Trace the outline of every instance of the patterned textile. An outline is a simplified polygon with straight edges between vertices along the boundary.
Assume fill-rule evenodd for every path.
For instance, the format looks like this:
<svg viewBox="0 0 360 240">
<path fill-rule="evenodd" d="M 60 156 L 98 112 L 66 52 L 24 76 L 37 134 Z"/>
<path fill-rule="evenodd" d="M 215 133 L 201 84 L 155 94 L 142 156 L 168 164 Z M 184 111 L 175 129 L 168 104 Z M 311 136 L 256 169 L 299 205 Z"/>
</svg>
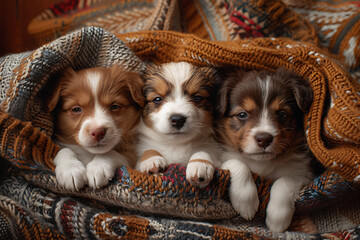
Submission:
<svg viewBox="0 0 360 240">
<path fill-rule="evenodd" d="M 11 55 L 0 58 L 0 127 L 0 156 L 17 167 L 0 186 L 0 238 L 27 239 L 115 238 L 194 239 L 265 239 L 269 238 L 290 239 L 326 239 L 357 238 L 360 231 L 359 181 L 360 141 L 360 86 L 347 74 L 346 65 L 340 60 L 333 60 L 325 48 L 318 48 L 319 38 L 314 26 L 300 15 L 296 14 L 281 1 L 222 1 L 200 0 L 168 1 L 164 0 L 124 1 L 99 0 L 95 1 L 68 1 L 48 9 L 52 14 L 36 18 L 29 27 L 42 43 L 67 33 L 72 32 L 33 51 Z M 206 189 L 199 189 L 189 185 L 185 179 L 185 167 L 173 164 L 162 174 L 150 176 L 125 167 L 119 169 L 116 176 L 108 186 L 97 190 L 86 188 L 77 192 L 68 192 L 58 188 L 53 172 L 54 168 L 53 159 L 59 148 L 51 141 L 52 129 L 52 116 L 45 109 L 42 103 L 43 96 L 49 93 L 49 86 L 58 79 L 58 74 L 69 66 L 79 69 L 90 67 L 120 64 L 140 73 L 144 68 L 143 59 L 160 62 L 185 61 L 198 65 L 220 66 L 232 64 L 247 70 L 262 69 L 272 71 L 281 66 L 291 69 L 310 81 L 315 94 L 314 101 L 304 122 L 308 142 L 313 154 L 327 169 L 310 184 L 303 189 L 296 203 L 296 214 L 288 231 L 280 234 L 269 232 L 264 223 L 264 216 L 271 183 L 254 176 L 258 187 L 261 204 L 257 217 L 252 222 L 247 222 L 236 215 L 229 202 L 227 194 L 230 176 L 228 171 L 217 170 L 214 179 Z M 194 34 L 187 34 L 160 30 L 175 30 Z M 96 25 L 103 28 L 82 26 Z"/>
<path fill-rule="evenodd" d="M 360 79 L 360 39 L 359 35 L 360 27 L 360 1 L 323 1 L 317 2 L 285 0 L 286 4 L 293 10 L 303 16 L 311 22 L 317 31 L 320 41 L 321 46 L 325 47 L 332 53 L 338 56 L 339 60 L 349 69 L 354 78 Z"/>
<path fill-rule="evenodd" d="M 37 17 L 29 24 L 28 31 L 42 43 L 51 40 L 79 27 L 90 26 L 97 26 L 115 34 L 143 30 L 171 30 L 192 33 L 204 39 L 219 40 L 235 40 L 246 37 L 259 37 L 263 36 L 274 37 L 282 36 L 308 42 L 317 42 L 318 38 L 314 28 L 311 24 L 297 14 L 289 10 L 283 2 L 279 0 L 264 1 L 258 0 L 235 1 L 227 0 L 223 1 L 201 0 L 156 0 L 138 1 L 112 0 L 82 1 L 68 0 L 50 7 Z"/>
<path fill-rule="evenodd" d="M 262 209 L 257 217 L 253 221 L 248 222 L 236 216 L 229 202 L 220 200 L 227 198 L 224 190 L 229 186 L 228 174 L 221 170 L 216 171 L 215 178 L 204 192 L 184 182 L 185 166 L 172 165 L 160 176 L 156 176 L 157 180 L 153 180 L 152 184 L 148 184 L 146 174 L 138 174 L 134 170 L 123 167 L 119 169 L 115 178 L 106 189 L 98 190 L 86 189 L 67 197 L 56 185 L 55 177 L 51 171 L 30 171 L 20 172 L 5 181 L 0 187 L 0 206 L 5 210 L 11 210 L 11 215 L 21 223 L 19 233 L 27 238 L 38 235 L 43 239 L 80 238 L 90 239 L 98 237 L 104 239 L 120 237 L 126 237 L 130 239 L 165 239 L 169 238 L 180 239 L 225 239 L 288 238 L 292 237 L 303 238 L 325 239 L 337 235 L 349 235 L 356 237 L 360 232 L 360 228 L 342 231 L 344 227 L 354 227 L 360 222 L 359 215 L 360 201 L 353 204 L 346 203 L 337 208 L 333 206 L 326 208 L 318 206 L 334 202 L 334 193 L 341 194 L 348 191 L 350 186 L 354 187 L 353 191 L 359 191 L 358 186 L 345 181 L 335 174 L 327 173 L 315 179 L 313 184 L 304 188 L 297 202 L 297 213 L 288 232 L 281 234 L 272 233 L 265 228 Z M 268 195 L 268 186 L 261 183 L 261 179 L 256 178 L 262 202 Z M 360 200 L 358 196 L 353 200 Z M 49 192 L 46 188 L 54 190 Z M 159 184 L 159 188 L 153 187 Z"/>
<path fill-rule="evenodd" d="M 147 0 L 130 2 L 123 0 L 67 0 L 45 10 L 30 23 L 28 27 L 29 32 L 41 43 L 52 40 L 70 31 L 86 26 L 97 26 L 115 34 L 143 30 L 171 30 L 192 33 L 204 39 L 213 40 L 236 40 L 245 38 L 266 37 L 289 37 L 293 39 L 319 44 L 337 57 L 347 67 L 354 78 L 360 80 L 360 41 L 358 37 L 360 33 L 360 1 L 332 0 L 317 1 L 313 0 L 302 1 L 290 0 L 221 0 L 217 1 L 211 0 Z"/>
</svg>

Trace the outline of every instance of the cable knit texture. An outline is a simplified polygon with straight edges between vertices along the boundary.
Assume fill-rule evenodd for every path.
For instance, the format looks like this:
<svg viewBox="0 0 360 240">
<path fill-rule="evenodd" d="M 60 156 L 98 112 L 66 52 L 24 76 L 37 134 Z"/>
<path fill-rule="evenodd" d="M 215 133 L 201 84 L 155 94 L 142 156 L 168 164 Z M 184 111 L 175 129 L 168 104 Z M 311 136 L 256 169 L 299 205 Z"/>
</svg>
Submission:
<svg viewBox="0 0 360 240">
<path fill-rule="evenodd" d="M 15 166 L 10 175 L 0 186 L 0 235 L 23 239 L 114 238 L 212 238 L 243 239 L 266 238 L 329 238 L 333 235 L 359 234 L 360 214 L 359 195 L 360 170 L 358 164 L 360 160 L 360 88 L 355 75 L 351 75 L 350 66 L 338 55 L 322 45 L 323 36 L 316 30 L 317 26 L 306 18 L 300 8 L 281 1 L 212 1 L 208 0 L 190 1 L 138 1 L 134 2 L 109 0 L 87 1 L 69 0 L 46 10 L 30 24 L 29 29 L 40 42 L 47 43 L 32 51 L 0 57 L 0 78 L 1 82 L 0 99 L 1 108 L 0 117 L 1 157 Z M 232 64 L 245 70 L 264 69 L 270 71 L 283 67 L 290 69 L 309 81 L 314 92 L 314 101 L 304 120 L 307 140 L 311 151 L 326 170 L 301 191 L 296 203 L 296 213 L 288 232 L 277 234 L 266 229 L 263 218 L 268 200 L 271 183 L 254 175 L 260 199 L 260 208 L 255 219 L 249 223 L 239 217 L 232 208 L 228 196 L 230 175 L 228 171 L 217 169 L 213 180 L 206 189 L 199 189 L 186 182 L 185 167 L 177 164 L 169 166 L 164 173 L 157 175 L 146 175 L 124 166 L 118 169 L 115 177 L 108 186 L 95 190 L 86 187 L 80 191 L 67 192 L 57 186 L 52 159 L 60 148 L 51 141 L 53 122 L 52 116 L 43 105 L 43 97 L 49 93 L 48 85 L 57 81 L 59 74 L 69 66 L 78 69 L 119 64 L 133 71 L 140 72 L 144 71 L 144 60 L 153 60 L 160 63 L 176 61 L 185 61 L 197 65 L 217 67 Z M 85 27 L 93 24 L 99 27 Z M 332 205 L 340 201 L 344 204 Z"/>
</svg>

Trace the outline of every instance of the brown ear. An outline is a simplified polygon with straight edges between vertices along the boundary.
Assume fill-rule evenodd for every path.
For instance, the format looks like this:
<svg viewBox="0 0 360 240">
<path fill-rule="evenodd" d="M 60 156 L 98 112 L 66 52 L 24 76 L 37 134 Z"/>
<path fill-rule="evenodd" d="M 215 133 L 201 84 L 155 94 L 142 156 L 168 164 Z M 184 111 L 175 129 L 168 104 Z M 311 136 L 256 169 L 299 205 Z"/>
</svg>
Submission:
<svg viewBox="0 0 360 240">
<path fill-rule="evenodd" d="M 49 111 L 53 111 L 56 107 L 60 99 L 61 94 L 62 84 L 64 81 L 64 80 L 69 78 L 76 74 L 74 70 L 70 67 L 71 68 L 66 69 L 60 78 L 58 78 L 56 83 L 51 86 L 50 92 L 52 93 L 49 98 L 46 99 L 46 105 Z"/>
<path fill-rule="evenodd" d="M 144 84 L 142 79 L 141 78 L 140 74 L 134 72 L 130 72 L 126 70 L 123 66 L 119 65 L 114 65 L 110 68 L 113 76 L 121 76 L 121 78 L 125 77 L 125 81 L 127 86 L 129 89 L 131 96 L 136 103 L 141 107 L 145 106 L 144 105 L 145 100 L 143 95 L 142 92 Z"/>
<path fill-rule="evenodd" d="M 235 67 L 224 67 L 218 69 L 218 75 L 221 82 L 220 86 L 220 90 L 218 91 L 217 106 L 216 110 L 218 115 L 221 117 L 227 114 L 228 107 L 230 101 L 230 97 L 232 88 L 236 85 L 236 83 L 241 81 L 243 77 L 244 73 L 244 72 L 239 69 Z"/>
<path fill-rule="evenodd" d="M 145 102 L 145 99 L 143 95 L 143 91 L 144 83 L 140 76 L 140 74 L 133 72 L 128 72 L 127 75 L 127 85 L 130 91 L 132 97 L 135 102 L 141 107 L 143 107 Z"/>
<path fill-rule="evenodd" d="M 278 76 L 280 76 L 282 80 L 283 79 L 287 79 L 285 81 L 292 90 L 295 97 L 296 102 L 299 107 L 303 112 L 307 112 L 309 110 L 313 100 L 313 92 L 308 81 L 306 79 L 302 79 L 301 77 L 290 71 L 284 68 L 279 68 L 277 71 Z"/>
<path fill-rule="evenodd" d="M 52 93 L 48 99 L 46 101 L 46 105 L 49 112 L 52 112 L 55 108 L 58 102 L 59 102 L 60 96 L 61 88 L 60 84 L 57 83 L 55 87 L 53 87 Z"/>
</svg>

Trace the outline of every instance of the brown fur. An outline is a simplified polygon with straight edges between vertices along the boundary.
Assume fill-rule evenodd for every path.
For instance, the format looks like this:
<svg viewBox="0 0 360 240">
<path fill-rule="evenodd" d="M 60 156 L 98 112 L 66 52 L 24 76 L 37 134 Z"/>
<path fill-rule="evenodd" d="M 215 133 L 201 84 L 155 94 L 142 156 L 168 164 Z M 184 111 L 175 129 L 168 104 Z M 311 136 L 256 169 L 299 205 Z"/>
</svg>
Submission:
<svg viewBox="0 0 360 240">
<path fill-rule="evenodd" d="M 234 68 L 235 69 L 226 72 L 222 72 L 224 78 L 224 83 L 220 91 L 219 98 L 217 129 L 218 138 L 224 143 L 234 148 L 234 150 L 241 151 L 248 145 L 250 140 L 248 136 L 251 129 L 257 124 L 260 113 L 264 105 L 261 89 L 256 80 L 259 77 L 263 79 L 267 75 L 271 75 L 271 81 L 269 99 L 265 106 L 268 110 L 271 120 L 276 126 L 280 133 L 274 137 L 273 142 L 274 143 L 273 152 L 277 155 L 281 154 L 290 149 L 296 148 L 303 139 L 302 120 L 303 110 L 307 110 L 311 104 L 312 96 L 312 92 L 306 81 L 304 81 L 293 74 L 280 68 L 276 73 L 256 72 L 256 71 L 245 73 Z M 245 120 L 238 117 L 238 113 L 246 111 L 249 117 Z M 286 114 L 284 119 L 280 118 Z"/>
<path fill-rule="evenodd" d="M 190 79 L 183 83 L 182 87 L 184 93 L 195 106 L 202 109 L 205 113 L 205 123 L 212 126 L 213 108 L 215 97 L 215 93 L 214 89 L 217 82 L 215 71 L 209 67 L 198 67 L 194 66 Z M 151 113 L 159 111 L 163 102 L 155 103 L 152 101 L 157 97 L 165 99 L 171 95 L 171 92 L 174 87 L 170 82 L 165 79 L 161 71 L 161 67 L 152 63 L 148 65 L 147 70 L 144 76 L 145 85 L 144 88 L 144 92 L 146 103 L 142 112 L 142 116 L 145 124 L 149 127 L 153 127 L 149 117 Z M 197 101 L 198 97 L 202 97 L 201 101 Z"/>
<path fill-rule="evenodd" d="M 140 158 L 139 162 L 140 161 L 141 162 L 146 160 L 152 157 L 157 156 L 162 156 L 158 151 L 151 149 L 146 151 L 145 151 Z"/>
<path fill-rule="evenodd" d="M 70 68 L 64 76 L 60 79 L 52 97 L 48 103 L 49 110 L 54 110 L 55 119 L 54 134 L 59 141 L 71 144 L 78 144 L 77 136 L 83 122 L 86 117 L 93 114 L 95 98 L 87 82 L 85 75 L 90 71 L 101 74 L 101 82 L 97 93 L 99 102 L 101 106 L 108 110 L 108 112 L 113 118 L 117 127 L 122 129 L 125 133 L 121 143 L 116 146 L 116 150 L 123 150 L 128 148 L 128 145 L 132 143 L 132 133 L 129 133 L 139 121 L 140 113 L 140 109 L 144 102 L 142 91 L 143 82 L 138 74 L 124 71 L 120 66 L 114 66 L 110 68 L 103 68 L 101 67 L 81 70 L 76 72 Z M 71 110 L 77 106 L 81 106 L 82 110 L 81 114 L 75 113 Z M 118 109 L 110 109 L 113 104 L 120 106 Z"/>
<path fill-rule="evenodd" d="M 192 159 L 188 162 L 190 163 L 191 162 L 199 162 L 212 165 L 214 167 L 215 167 L 214 163 L 207 160 L 201 159 Z"/>
</svg>

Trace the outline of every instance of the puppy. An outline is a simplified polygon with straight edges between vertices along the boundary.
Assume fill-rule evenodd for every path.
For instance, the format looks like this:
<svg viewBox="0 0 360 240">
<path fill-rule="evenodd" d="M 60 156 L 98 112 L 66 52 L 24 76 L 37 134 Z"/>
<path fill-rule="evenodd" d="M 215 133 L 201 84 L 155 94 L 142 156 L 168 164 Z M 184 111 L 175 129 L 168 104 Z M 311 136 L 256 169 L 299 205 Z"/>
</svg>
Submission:
<svg viewBox="0 0 360 240">
<path fill-rule="evenodd" d="M 139 158 L 136 168 L 142 172 L 155 173 L 173 163 L 178 163 L 187 166 L 186 175 L 187 180 L 192 184 L 201 187 L 205 187 L 212 179 L 216 165 L 221 163 L 216 162 L 218 153 L 214 148 L 216 143 L 213 137 L 212 119 L 213 111 L 213 101 L 215 100 L 214 87 L 216 83 L 216 77 L 214 69 L 207 67 L 197 67 L 185 62 L 169 63 L 158 66 L 154 64 L 149 65 L 145 74 L 145 84 L 144 88 L 145 102 L 139 127 L 138 135 L 137 154 Z"/>
<path fill-rule="evenodd" d="M 128 160 L 135 161 L 135 152 L 131 153 L 133 130 L 139 121 L 141 107 L 144 103 L 142 92 L 143 82 L 138 74 L 125 71 L 121 66 L 114 66 L 109 68 L 100 67 L 81 70 L 77 72 L 71 69 L 58 82 L 54 93 L 48 103 L 49 110 L 54 110 L 54 141 L 62 147 L 54 159 L 56 176 L 59 186 L 69 190 L 79 190 L 87 183 L 91 188 L 97 188 L 107 185 L 109 180 L 114 176 L 116 167 L 129 164 Z"/>
<path fill-rule="evenodd" d="M 312 90 L 307 82 L 282 68 L 274 73 L 262 71 L 242 72 L 236 68 L 228 69 L 220 71 L 224 82 L 219 93 L 219 116 L 216 129 L 218 140 L 224 144 L 223 164 L 221 168 L 230 170 L 231 174 L 230 199 L 234 208 L 243 218 L 250 220 L 255 214 L 259 204 L 256 188 L 251 172 L 255 173 L 264 178 L 274 180 L 270 194 L 270 199 L 266 212 L 266 223 L 269 229 L 275 232 L 282 232 L 286 230 L 291 222 L 294 211 L 295 200 L 302 186 L 310 182 L 312 175 L 309 164 L 311 159 L 304 134 L 303 123 L 303 113 L 309 110 L 312 100 Z"/>
</svg>

